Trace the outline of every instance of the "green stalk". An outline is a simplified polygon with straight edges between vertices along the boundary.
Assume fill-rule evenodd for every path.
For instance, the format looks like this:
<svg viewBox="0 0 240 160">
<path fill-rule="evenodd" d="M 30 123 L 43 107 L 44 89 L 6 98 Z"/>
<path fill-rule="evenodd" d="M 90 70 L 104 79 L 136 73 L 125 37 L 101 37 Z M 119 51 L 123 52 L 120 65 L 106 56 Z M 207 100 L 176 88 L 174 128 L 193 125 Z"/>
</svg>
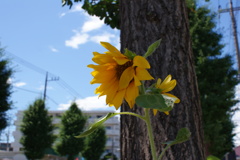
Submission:
<svg viewBox="0 0 240 160">
<path fill-rule="evenodd" d="M 159 160 L 161 160 L 167 149 L 171 147 L 171 145 L 167 145 L 161 153 L 158 159 Z"/>
<path fill-rule="evenodd" d="M 146 121 L 146 118 L 138 114 L 131 112 L 118 112 L 120 113 L 116 113 L 120 115 L 121 114 L 130 115 L 135 116 L 145 121 Z"/>
<path fill-rule="evenodd" d="M 145 116 L 146 120 L 145 120 L 147 127 L 149 139 L 150 143 L 152 156 L 153 160 L 157 160 L 156 148 L 155 146 L 153 132 L 152 128 L 151 123 L 149 112 L 149 109 L 145 109 Z"/>
</svg>

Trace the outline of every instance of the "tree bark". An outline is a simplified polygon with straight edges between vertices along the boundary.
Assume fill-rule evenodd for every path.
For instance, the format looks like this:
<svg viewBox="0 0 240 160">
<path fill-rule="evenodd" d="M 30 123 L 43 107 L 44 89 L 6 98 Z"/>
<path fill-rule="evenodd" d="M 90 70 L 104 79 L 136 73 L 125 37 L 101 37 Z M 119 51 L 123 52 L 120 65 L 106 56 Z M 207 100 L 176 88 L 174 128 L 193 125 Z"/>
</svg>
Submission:
<svg viewBox="0 0 240 160">
<path fill-rule="evenodd" d="M 163 113 L 159 113 L 155 116 L 151 116 L 158 156 L 165 146 L 160 143 L 175 139 L 177 132 L 180 128 L 187 127 L 191 132 L 191 137 L 189 141 L 171 147 L 166 153 L 163 159 L 166 160 L 205 160 L 205 157 L 203 141 L 202 116 L 196 77 L 195 72 L 190 38 L 187 12 L 185 4 L 185 0 L 120 0 L 121 32 L 121 49 L 127 48 L 142 56 L 147 50 L 148 46 L 157 40 L 162 39 L 161 45 L 151 57 L 148 57 L 151 67 L 150 72 L 153 77 L 164 79 L 169 73 L 178 83 L 172 93 L 180 98 L 181 102 L 175 106 L 168 116 Z M 151 160 L 151 152 L 147 134 L 146 125 L 142 120 L 132 116 L 122 115 L 121 118 L 121 160 Z M 125 102 L 120 109 L 123 111 L 129 111 L 143 114 L 143 109 L 135 106 L 131 111 Z"/>
</svg>

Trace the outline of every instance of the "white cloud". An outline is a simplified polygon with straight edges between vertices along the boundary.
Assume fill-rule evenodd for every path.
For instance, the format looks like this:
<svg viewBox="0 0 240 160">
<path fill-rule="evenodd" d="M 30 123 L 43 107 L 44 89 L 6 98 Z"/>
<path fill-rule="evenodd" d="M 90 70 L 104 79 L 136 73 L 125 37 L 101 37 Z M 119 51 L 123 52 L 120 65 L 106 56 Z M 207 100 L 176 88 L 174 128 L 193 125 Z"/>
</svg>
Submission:
<svg viewBox="0 0 240 160">
<path fill-rule="evenodd" d="M 59 52 L 57 49 L 51 46 L 49 47 L 52 52 Z"/>
<path fill-rule="evenodd" d="M 99 17 L 93 16 L 88 16 L 87 15 L 88 19 L 83 25 L 82 28 L 82 32 L 84 33 L 95 30 L 101 28 L 104 24 L 103 20 L 100 20 Z"/>
<path fill-rule="evenodd" d="M 79 12 L 83 12 L 82 5 L 83 4 L 79 3 L 75 5 L 74 3 L 73 7 L 67 12 L 64 12 L 59 15 L 60 18 L 64 17 L 66 14 L 70 13 Z M 66 7 L 68 7 L 67 5 Z"/>
<path fill-rule="evenodd" d="M 18 87 L 25 86 L 27 84 L 24 82 L 16 82 L 14 83 L 12 78 L 9 78 L 7 81 L 8 84 L 12 84 L 13 86 Z"/>
<path fill-rule="evenodd" d="M 92 97 L 87 97 L 83 99 L 79 99 L 75 100 L 75 101 L 80 109 L 85 110 L 85 111 L 88 110 L 112 110 L 112 111 L 116 109 L 113 107 L 111 107 L 107 106 L 105 101 L 106 97 L 104 96 L 100 97 L 96 96 L 90 96 Z M 73 101 L 70 101 L 66 104 L 60 104 L 58 110 L 67 110 L 70 106 L 72 102 Z"/>
<path fill-rule="evenodd" d="M 117 37 L 113 34 L 109 33 L 102 33 L 104 34 L 93 36 L 91 37 L 91 41 L 96 42 L 94 43 L 99 43 L 100 41 L 109 42 L 110 42 L 111 37 L 112 38 L 113 38 Z"/>
<path fill-rule="evenodd" d="M 27 84 L 24 82 L 17 82 L 19 83 L 14 83 L 13 86 L 19 87 L 24 86 Z"/>
<path fill-rule="evenodd" d="M 119 48 L 119 36 L 116 34 L 115 34 L 101 30 L 96 34 L 97 33 L 91 31 L 97 30 L 103 27 L 104 25 L 104 21 L 99 19 L 99 17 L 93 16 L 88 15 L 88 14 L 83 12 L 84 17 L 85 15 L 86 20 L 81 27 L 81 29 L 79 30 L 73 30 L 73 31 L 75 34 L 67 40 L 65 41 L 65 45 L 69 47 L 71 47 L 75 49 L 78 49 L 79 45 L 84 44 L 90 41 L 93 42 L 98 43 L 101 41 L 109 42 L 113 41 L 117 41 L 118 43 L 116 43 L 118 48 Z M 75 7 L 74 12 L 78 11 L 82 11 L 81 7 L 83 7 L 80 5 Z M 116 33 L 116 32 L 117 31 L 113 32 Z M 118 39 L 116 40 L 113 39 Z"/>
<path fill-rule="evenodd" d="M 68 13 L 63 12 L 65 13 L 61 13 L 59 17 L 62 18 L 63 17 Z"/>
<path fill-rule="evenodd" d="M 82 12 L 83 11 L 82 6 L 82 4 L 80 3 L 73 5 L 73 8 L 69 11 L 72 12 Z"/>
<path fill-rule="evenodd" d="M 81 33 L 76 31 L 73 32 L 77 33 L 69 39 L 71 40 L 66 40 L 65 43 L 65 45 L 73 48 L 77 49 L 80 44 L 83 44 L 87 42 L 89 37 L 89 35 L 85 33 Z"/>
<path fill-rule="evenodd" d="M 7 83 L 10 84 L 14 81 L 13 80 L 12 78 L 8 78 Z"/>
</svg>

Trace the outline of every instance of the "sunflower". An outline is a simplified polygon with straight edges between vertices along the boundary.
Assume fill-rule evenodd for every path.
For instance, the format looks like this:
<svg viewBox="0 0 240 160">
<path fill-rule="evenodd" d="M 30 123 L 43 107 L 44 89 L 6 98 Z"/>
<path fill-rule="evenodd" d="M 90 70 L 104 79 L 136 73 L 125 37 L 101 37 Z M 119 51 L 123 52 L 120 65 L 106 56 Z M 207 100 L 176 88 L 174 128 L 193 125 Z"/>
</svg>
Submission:
<svg viewBox="0 0 240 160">
<path fill-rule="evenodd" d="M 135 99 L 139 94 L 139 90 L 138 88 L 141 84 L 140 80 L 146 80 L 155 79 L 148 73 L 147 69 L 151 68 L 148 62 L 144 57 L 136 55 L 132 57 L 129 57 L 121 53 L 120 51 L 110 44 L 106 42 L 100 42 L 103 47 L 104 47 L 109 51 L 106 51 L 104 55 L 97 52 L 93 52 L 94 57 L 92 59 L 97 65 L 91 64 L 87 66 L 95 70 L 91 73 L 94 78 L 92 79 L 91 84 L 99 83 L 101 84 L 94 92 L 100 96 L 106 95 L 106 103 L 110 106 L 114 106 L 117 110 L 123 102 L 124 98 L 132 109 L 135 103 Z"/>
<path fill-rule="evenodd" d="M 181 100 L 177 97 L 169 93 L 166 93 L 172 91 L 175 87 L 177 83 L 175 79 L 174 80 L 170 80 L 172 79 L 172 76 L 170 75 L 168 75 L 162 83 L 162 81 L 159 77 L 155 86 L 158 89 L 160 89 L 161 93 L 164 97 L 171 97 L 175 98 L 174 104 L 175 103 L 179 103 L 180 101 Z M 157 109 L 153 109 L 154 114 L 155 116 L 158 110 Z M 168 115 L 170 113 L 168 112 L 163 112 Z"/>
</svg>

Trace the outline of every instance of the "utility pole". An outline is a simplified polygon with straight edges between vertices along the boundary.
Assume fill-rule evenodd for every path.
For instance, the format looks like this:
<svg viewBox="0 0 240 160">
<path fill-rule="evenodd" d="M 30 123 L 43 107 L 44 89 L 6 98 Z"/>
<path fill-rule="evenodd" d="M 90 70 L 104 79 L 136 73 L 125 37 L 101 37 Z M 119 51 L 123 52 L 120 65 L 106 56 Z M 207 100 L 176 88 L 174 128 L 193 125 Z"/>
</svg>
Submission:
<svg viewBox="0 0 240 160">
<path fill-rule="evenodd" d="M 48 72 L 46 72 L 45 84 L 44 91 L 43 99 L 45 103 L 46 96 L 47 86 L 47 82 L 50 81 L 58 81 L 59 79 L 59 77 L 53 77 L 50 79 L 48 79 Z"/>
<path fill-rule="evenodd" d="M 232 23 L 233 31 L 234 40 L 236 52 L 236 55 L 238 63 L 238 74 L 240 74 L 240 56 L 239 45 L 237 33 L 237 27 L 236 20 L 234 15 L 234 11 L 240 10 L 240 7 L 238 7 L 234 8 L 232 4 L 232 0 L 229 0 L 230 6 L 230 8 L 228 9 L 221 9 L 220 8 L 219 13 L 230 12 L 231 19 Z"/>
</svg>

